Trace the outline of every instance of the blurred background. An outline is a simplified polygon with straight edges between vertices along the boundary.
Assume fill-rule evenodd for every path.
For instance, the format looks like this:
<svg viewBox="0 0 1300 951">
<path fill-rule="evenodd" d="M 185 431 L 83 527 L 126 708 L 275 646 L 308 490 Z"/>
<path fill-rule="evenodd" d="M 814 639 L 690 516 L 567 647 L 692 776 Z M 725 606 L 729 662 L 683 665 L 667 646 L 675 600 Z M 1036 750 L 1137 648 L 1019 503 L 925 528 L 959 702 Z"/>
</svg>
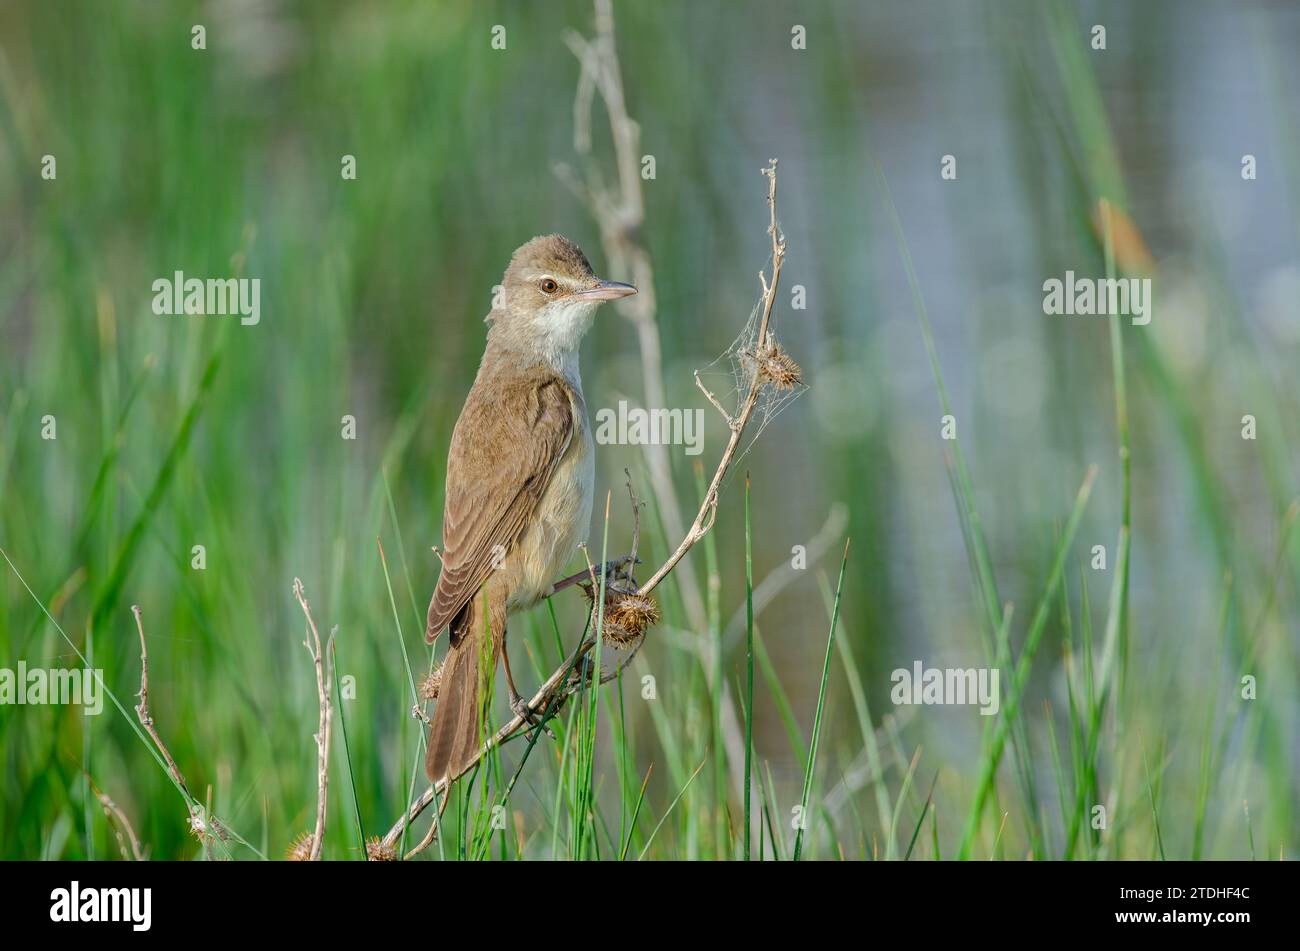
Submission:
<svg viewBox="0 0 1300 951">
<path fill-rule="evenodd" d="M 735 858 L 743 824 L 735 726 L 744 722 L 745 471 L 751 476 L 757 653 L 753 707 L 756 819 L 767 857 L 792 853 L 844 539 L 850 537 L 803 851 L 815 857 L 1291 857 L 1298 843 L 1300 543 L 1292 529 L 1300 486 L 1300 128 L 1300 8 L 1288 3 L 787 3 L 614 3 L 624 94 L 655 175 L 641 183 L 667 406 L 706 411 L 704 453 L 666 452 L 680 512 L 690 521 L 727 434 L 691 377 L 730 393 L 727 352 L 753 310 L 769 249 L 764 164 L 779 156 L 779 213 L 788 248 L 774 325 L 809 387 L 768 424 L 724 482 L 715 530 L 658 591 L 665 615 L 618 688 L 604 688 L 595 776 L 594 854 Z M 144 612 L 153 714 L 194 795 L 248 842 L 234 857 L 276 856 L 314 821 L 316 687 L 291 582 L 301 577 L 321 628 L 337 627 L 337 671 L 356 680 L 336 737 L 326 856 L 361 858 L 360 837 L 385 832 L 422 778 L 407 665 L 426 666 L 422 614 L 436 580 L 447 441 L 481 354 L 492 289 L 517 244 L 555 230 L 582 244 L 599 274 L 618 280 L 598 225 L 556 166 L 615 177 L 609 124 L 597 96 L 588 157 L 573 144 L 580 65 L 564 38 L 594 35 L 590 3 L 8 2 L 0 5 L 0 545 L 12 560 L 0 580 L 0 666 L 80 666 L 43 604 L 131 713 L 141 666 L 131 604 Z M 0 707 L 0 856 L 119 858 L 116 829 L 92 791 L 110 795 L 155 858 L 214 855 L 187 831 L 184 803 L 122 712 L 90 718 L 74 707 Z M 1009 601 L 1011 661 L 1027 657 L 1023 701 L 991 719 L 969 706 L 896 707 L 889 698 L 895 668 L 990 666 L 998 606 Z M 562 735 L 540 741 L 509 798 L 510 826 L 493 840 L 492 857 L 568 855 L 573 832 Z M 1107 271 L 1100 198 L 1128 223 L 1114 267 L 1154 280 L 1151 324 L 1043 314 L 1043 281 Z M 600 555 L 602 499 L 611 491 L 610 556 L 630 543 L 624 466 L 647 504 L 641 552 L 648 575 L 678 544 L 640 446 L 600 446 L 592 557 Z M 646 400 L 640 336 L 615 306 L 600 315 L 582 350 L 589 410 Z M 261 320 L 154 316 L 152 281 L 175 273 L 261 279 Z M 567 591 L 513 624 L 529 685 L 549 674 L 583 628 L 584 601 Z M 1125 495 L 1116 407 L 1116 343 L 1122 346 L 1131 466 L 1131 555 L 1120 574 Z M 940 390 L 923 339 L 927 315 L 959 443 L 940 439 Z M 524 747 L 513 743 L 478 787 L 501 791 Z M 429 857 L 471 853 L 465 816 Z M 1074 536 L 1066 523 L 1090 465 L 1097 477 Z M 1111 624 L 1117 659 L 1091 690 Z M 997 760 L 993 721 L 1006 718 L 1009 743 Z"/>
</svg>

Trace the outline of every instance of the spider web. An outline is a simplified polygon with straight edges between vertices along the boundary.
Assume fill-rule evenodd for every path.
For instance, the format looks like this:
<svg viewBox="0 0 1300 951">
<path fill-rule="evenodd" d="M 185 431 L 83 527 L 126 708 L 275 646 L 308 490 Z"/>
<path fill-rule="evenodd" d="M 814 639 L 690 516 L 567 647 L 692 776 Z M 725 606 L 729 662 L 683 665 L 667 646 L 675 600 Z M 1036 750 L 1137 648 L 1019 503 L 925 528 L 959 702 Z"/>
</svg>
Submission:
<svg viewBox="0 0 1300 951">
<path fill-rule="evenodd" d="M 732 343 L 712 361 L 698 372 L 701 381 L 714 395 L 733 419 L 739 413 L 754 381 L 755 375 L 763 372 L 763 361 L 758 349 L 758 340 L 763 310 L 764 300 L 761 294 L 750 313 L 746 323 Z M 799 379 L 783 387 L 769 378 L 761 386 L 741 445 L 732 461 L 732 467 L 746 455 L 770 423 L 809 387 Z M 775 309 L 767 324 L 766 351 L 770 354 L 778 343 Z M 765 272 L 772 262 L 770 253 L 765 266 Z"/>
</svg>

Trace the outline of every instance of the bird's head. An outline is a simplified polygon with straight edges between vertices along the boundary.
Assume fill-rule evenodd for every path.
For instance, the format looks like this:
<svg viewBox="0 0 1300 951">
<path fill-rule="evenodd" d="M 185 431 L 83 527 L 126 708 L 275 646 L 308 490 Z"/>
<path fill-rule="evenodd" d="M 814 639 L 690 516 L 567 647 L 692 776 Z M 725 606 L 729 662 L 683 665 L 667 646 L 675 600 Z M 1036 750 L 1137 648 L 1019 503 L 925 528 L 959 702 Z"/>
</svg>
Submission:
<svg viewBox="0 0 1300 951">
<path fill-rule="evenodd" d="M 535 237 L 516 250 L 503 278 L 504 298 L 501 309 L 494 311 L 492 318 L 495 325 L 512 334 L 525 335 L 546 351 L 573 352 L 590 325 L 596 307 L 604 301 L 615 300 L 638 292 L 632 285 L 597 278 L 585 255 L 577 245 L 557 234 Z"/>
</svg>

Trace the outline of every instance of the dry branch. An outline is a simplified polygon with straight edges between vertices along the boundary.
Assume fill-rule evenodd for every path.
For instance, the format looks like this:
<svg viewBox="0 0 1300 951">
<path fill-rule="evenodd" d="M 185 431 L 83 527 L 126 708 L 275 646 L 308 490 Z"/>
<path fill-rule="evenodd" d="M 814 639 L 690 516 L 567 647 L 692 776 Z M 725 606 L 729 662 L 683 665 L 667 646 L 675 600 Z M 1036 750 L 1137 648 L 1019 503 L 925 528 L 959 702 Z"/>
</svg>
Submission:
<svg viewBox="0 0 1300 951">
<path fill-rule="evenodd" d="M 294 578 L 293 590 L 306 618 L 310 639 L 305 639 L 304 644 L 312 658 L 315 671 L 319 703 L 319 728 L 314 737 L 318 753 L 318 793 L 315 829 L 310 841 L 308 860 L 318 861 L 321 857 L 327 810 L 328 772 L 332 733 L 332 689 L 334 668 L 333 655 L 333 643 L 337 628 L 332 630 L 324 651 L 316 623 L 313 618 L 300 579 Z"/>
<path fill-rule="evenodd" d="M 189 791 L 184 778 L 173 757 L 155 728 L 154 721 L 148 706 L 148 666 L 146 641 L 143 629 L 141 608 L 137 605 L 132 605 L 131 610 L 135 620 L 140 640 L 141 660 L 141 683 L 138 695 L 140 702 L 135 708 L 139 721 L 152 740 L 166 763 L 168 770 L 176 784 L 189 796 Z"/>
<path fill-rule="evenodd" d="M 224 844 L 230 831 L 194 798 L 174 758 L 163 741 L 155 726 L 148 702 L 148 691 L 149 683 L 146 638 L 143 630 L 142 613 L 139 605 L 132 605 L 131 610 L 135 619 L 141 647 L 141 685 L 138 695 L 140 702 L 135 708 L 138 719 L 164 761 L 168 773 L 181 792 L 187 804 L 189 831 L 199 839 L 206 852 L 213 841 Z"/>
<path fill-rule="evenodd" d="M 648 594 L 666 577 L 691 547 L 709 531 L 715 521 L 719 487 L 738 449 L 745 429 L 752 415 L 762 389 L 769 381 L 761 372 L 754 372 L 747 394 L 737 413 L 733 416 L 725 412 L 716 396 L 705 387 L 696 373 L 697 385 L 724 416 L 731 434 L 693 523 L 678 548 L 651 578 L 640 588 L 641 594 Z M 768 202 L 770 209 L 769 233 L 772 241 L 772 274 L 770 283 L 763 272 L 759 273 L 762 289 L 762 315 L 755 347 L 756 353 L 765 354 L 768 349 L 768 330 L 785 254 L 786 243 L 777 223 L 776 208 L 777 182 L 777 159 L 773 158 L 763 173 L 769 180 Z"/>
<path fill-rule="evenodd" d="M 129 819 L 121 808 L 114 800 L 96 786 L 88 774 L 84 774 L 93 793 L 100 804 L 117 840 L 120 852 L 125 860 L 144 861 L 145 857 L 137 835 Z"/>
<path fill-rule="evenodd" d="M 555 171 L 589 210 L 601 230 L 603 252 L 612 271 L 631 275 L 640 293 L 617 304 L 615 309 L 629 319 L 637 334 L 646 407 L 668 406 L 662 368 L 662 350 L 657 321 L 654 273 L 650 256 L 639 237 L 645 218 L 641 171 L 640 127 L 628 114 L 617 51 L 613 12 L 611 0 L 594 0 L 596 34 L 590 39 L 570 30 L 564 39 L 582 67 L 574 103 L 574 148 L 585 164 L 582 176 L 563 164 Z M 719 722 L 735 789 L 739 792 L 743 784 L 743 730 L 729 683 L 721 674 L 717 655 L 706 637 L 690 642 L 711 690 L 718 696 Z M 642 447 L 658 515 L 668 537 L 686 537 L 686 521 L 676 494 L 667 447 L 652 440 Z M 607 115 L 615 158 L 616 182 L 607 187 L 598 164 L 592 159 L 591 113 L 597 93 Z M 709 629 L 709 619 L 701 586 L 694 571 L 678 574 L 678 588 L 690 628 L 700 633 Z M 708 394 L 716 409 L 727 415 L 715 396 Z"/>
</svg>

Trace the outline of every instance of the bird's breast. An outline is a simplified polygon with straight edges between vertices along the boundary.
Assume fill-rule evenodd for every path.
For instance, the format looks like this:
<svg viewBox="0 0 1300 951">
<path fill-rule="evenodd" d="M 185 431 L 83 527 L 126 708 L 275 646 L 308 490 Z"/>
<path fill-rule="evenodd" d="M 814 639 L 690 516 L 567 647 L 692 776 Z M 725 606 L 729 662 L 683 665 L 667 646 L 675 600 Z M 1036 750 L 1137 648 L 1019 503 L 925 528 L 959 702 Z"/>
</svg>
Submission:
<svg viewBox="0 0 1300 951">
<path fill-rule="evenodd" d="M 594 488 L 594 445 L 580 396 L 574 406 L 574 434 L 537 506 L 536 513 L 514 553 L 518 580 L 509 602 L 511 609 L 528 608 L 550 593 L 551 587 L 580 544 L 586 540 L 590 522 Z"/>
</svg>

